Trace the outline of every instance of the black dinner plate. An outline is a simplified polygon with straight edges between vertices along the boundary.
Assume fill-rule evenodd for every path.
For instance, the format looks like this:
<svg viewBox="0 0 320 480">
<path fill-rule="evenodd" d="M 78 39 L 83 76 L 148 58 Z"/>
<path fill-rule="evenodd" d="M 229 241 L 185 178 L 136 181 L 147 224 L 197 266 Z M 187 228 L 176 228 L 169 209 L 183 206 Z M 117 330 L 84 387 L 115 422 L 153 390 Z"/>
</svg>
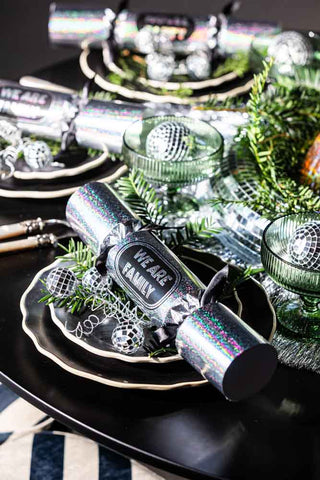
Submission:
<svg viewBox="0 0 320 480">
<path fill-rule="evenodd" d="M 41 293 L 42 284 L 39 280 L 42 270 L 35 278 L 22 297 L 21 302 L 21 308 L 23 315 L 23 329 L 30 336 L 39 352 L 50 358 L 70 373 L 112 386 L 123 388 L 166 390 L 187 386 L 197 386 L 207 382 L 184 361 L 177 361 L 169 363 L 128 363 L 118 359 L 101 357 L 90 352 L 66 338 L 59 328 L 52 322 L 49 308 L 42 303 L 38 303 Z M 265 291 L 261 285 L 255 280 L 251 279 L 237 287 L 237 298 L 230 298 L 227 303 L 234 311 L 238 310 L 240 300 L 242 306 L 241 318 L 267 339 L 271 339 L 275 329 L 275 314 Z M 225 263 L 213 254 L 184 247 L 177 252 L 183 260 L 199 277 L 206 285 L 210 280 L 214 272 L 223 267 Z"/>
</svg>

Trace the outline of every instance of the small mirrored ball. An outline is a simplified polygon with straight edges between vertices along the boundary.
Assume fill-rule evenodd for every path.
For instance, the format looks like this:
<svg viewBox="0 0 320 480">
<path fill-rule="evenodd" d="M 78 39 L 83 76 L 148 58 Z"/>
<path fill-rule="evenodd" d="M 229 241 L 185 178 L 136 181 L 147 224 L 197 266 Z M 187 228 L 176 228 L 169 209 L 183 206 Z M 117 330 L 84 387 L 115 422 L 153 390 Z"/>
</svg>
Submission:
<svg viewBox="0 0 320 480">
<path fill-rule="evenodd" d="M 190 129 L 180 122 L 176 121 L 165 121 L 153 128 L 148 135 L 146 141 L 146 153 L 148 157 L 164 161 L 180 161 L 185 159 L 189 151 L 189 140 L 191 133 Z"/>
<path fill-rule="evenodd" d="M 204 51 L 200 51 L 189 55 L 186 59 L 186 65 L 188 73 L 191 77 L 197 80 L 201 80 L 206 79 L 210 76 L 211 72 L 211 64 L 210 57 L 208 53 Z"/>
<path fill-rule="evenodd" d="M 113 280 L 109 274 L 102 276 L 99 272 L 96 267 L 92 267 L 83 275 L 82 280 L 82 285 L 88 290 L 92 293 L 101 297 L 103 297 L 107 295 L 113 284 Z"/>
<path fill-rule="evenodd" d="M 293 234 L 288 243 L 288 253 L 291 260 L 294 265 L 314 271 L 320 271 L 320 222 L 311 221 L 313 222 L 307 222 L 296 229 Z"/>
<path fill-rule="evenodd" d="M 30 168 L 34 170 L 42 169 L 46 168 L 51 165 L 53 161 L 53 157 L 51 151 L 49 147 L 45 142 L 41 141 L 35 141 L 26 144 L 23 151 L 24 153 L 24 157 L 25 161 Z"/>
<path fill-rule="evenodd" d="M 147 67 L 147 74 L 149 79 L 160 81 L 164 81 L 162 82 L 168 81 L 173 74 L 175 67 L 175 59 L 173 55 L 169 54 L 152 53 L 147 55 L 146 59 Z"/>
<path fill-rule="evenodd" d="M 128 355 L 136 353 L 143 344 L 144 340 L 144 336 L 143 329 L 137 324 L 133 322 L 125 322 L 124 324 L 120 324 L 113 330 L 111 339 L 113 345 L 116 350 L 120 352 Z"/>
<path fill-rule="evenodd" d="M 63 299 L 72 296 L 75 292 L 78 285 L 78 281 L 74 273 L 70 269 L 66 268 L 59 267 L 51 270 L 46 280 L 46 285 L 47 289 L 54 297 Z"/>
</svg>

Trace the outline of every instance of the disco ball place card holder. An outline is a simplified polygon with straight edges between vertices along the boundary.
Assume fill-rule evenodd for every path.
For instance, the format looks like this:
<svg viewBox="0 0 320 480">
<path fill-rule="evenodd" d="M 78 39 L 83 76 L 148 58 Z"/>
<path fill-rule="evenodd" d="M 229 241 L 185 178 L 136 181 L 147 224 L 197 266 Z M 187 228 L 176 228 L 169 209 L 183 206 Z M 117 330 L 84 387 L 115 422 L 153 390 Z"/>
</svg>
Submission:
<svg viewBox="0 0 320 480">
<path fill-rule="evenodd" d="M 146 180 L 150 181 L 154 185 L 167 189 L 166 193 L 169 197 L 171 192 L 176 192 L 177 188 L 196 183 L 213 176 L 217 168 L 223 152 L 223 138 L 217 130 L 206 122 L 185 117 L 167 116 L 152 117 L 137 121 L 131 124 L 124 133 L 123 142 L 123 158 L 130 168 L 135 168 L 142 171 Z"/>
<path fill-rule="evenodd" d="M 279 322 L 288 329 L 304 337 L 320 338 L 320 214 L 313 212 L 307 212 L 283 216 L 270 223 L 264 231 L 261 250 L 262 262 L 266 271 L 277 284 L 294 293 L 301 296 L 297 299 L 291 299 L 279 304 L 277 308 L 277 314 Z"/>
</svg>

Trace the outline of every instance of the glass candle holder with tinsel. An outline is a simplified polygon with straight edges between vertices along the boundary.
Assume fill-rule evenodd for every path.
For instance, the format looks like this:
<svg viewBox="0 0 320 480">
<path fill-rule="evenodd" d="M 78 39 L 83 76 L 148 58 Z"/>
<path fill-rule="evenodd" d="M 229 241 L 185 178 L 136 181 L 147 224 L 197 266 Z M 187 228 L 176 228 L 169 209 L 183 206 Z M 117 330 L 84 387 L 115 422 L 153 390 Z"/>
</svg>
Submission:
<svg viewBox="0 0 320 480">
<path fill-rule="evenodd" d="M 168 115 L 148 118 L 134 122 L 127 129 L 124 134 L 122 151 L 125 161 L 129 167 L 138 169 L 142 171 L 146 180 L 165 191 L 166 201 L 170 203 L 180 187 L 196 183 L 213 176 L 217 170 L 223 151 L 223 138 L 217 130 L 206 122 L 185 117 L 172 116 Z"/>
<path fill-rule="evenodd" d="M 279 285 L 290 291 L 300 295 L 300 298 L 287 300 L 277 306 L 277 314 L 279 322 L 288 329 L 305 337 L 320 338 L 320 310 L 319 306 L 320 300 L 320 214 L 313 212 L 306 212 L 283 216 L 270 223 L 264 231 L 261 250 L 262 262 L 268 275 Z"/>
</svg>

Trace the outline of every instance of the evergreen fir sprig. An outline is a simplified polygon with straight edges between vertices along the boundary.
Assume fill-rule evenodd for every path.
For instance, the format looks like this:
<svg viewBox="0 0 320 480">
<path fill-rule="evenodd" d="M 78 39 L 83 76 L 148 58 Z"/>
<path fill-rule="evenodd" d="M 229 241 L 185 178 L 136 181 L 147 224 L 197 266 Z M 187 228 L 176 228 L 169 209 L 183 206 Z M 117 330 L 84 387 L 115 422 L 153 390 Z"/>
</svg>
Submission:
<svg viewBox="0 0 320 480">
<path fill-rule="evenodd" d="M 213 235 L 217 234 L 221 230 L 216 226 L 216 222 L 213 217 L 209 216 L 193 222 L 187 222 L 184 226 L 177 228 L 171 233 L 169 238 L 166 242 L 170 248 L 175 248 L 181 245 L 189 244 L 190 245 L 195 244 L 201 240 L 212 238 Z"/>
<path fill-rule="evenodd" d="M 159 225 L 164 225 L 165 222 L 162 202 L 157 196 L 155 189 L 146 181 L 142 172 L 132 169 L 127 177 L 120 178 L 117 182 L 116 187 L 120 194 L 144 222 Z"/>
<path fill-rule="evenodd" d="M 62 256 L 55 257 L 63 262 L 67 262 L 72 264 L 67 267 L 74 271 L 74 272 L 78 278 L 82 278 L 83 274 L 89 269 L 95 265 L 96 258 L 89 247 L 85 245 L 80 241 L 75 242 L 73 238 L 71 238 L 67 247 L 61 244 L 58 246 L 66 253 Z"/>
<path fill-rule="evenodd" d="M 318 91 L 306 88 L 273 84 L 266 93 L 265 88 L 272 61 L 264 63 L 264 68 L 262 72 L 254 77 L 254 83 L 246 109 L 249 116 L 249 121 L 242 131 L 235 146 L 237 155 L 241 158 L 246 158 L 250 166 L 255 168 L 252 178 L 256 183 L 256 192 L 251 198 L 247 198 L 234 202 L 248 206 L 263 215 L 272 218 L 276 215 L 290 213 L 303 210 L 318 210 L 320 206 L 320 199 L 308 186 L 300 184 L 300 166 L 313 139 L 320 130 L 320 95 Z M 223 200 L 229 203 L 229 199 L 214 199 L 214 203 Z"/>
</svg>

